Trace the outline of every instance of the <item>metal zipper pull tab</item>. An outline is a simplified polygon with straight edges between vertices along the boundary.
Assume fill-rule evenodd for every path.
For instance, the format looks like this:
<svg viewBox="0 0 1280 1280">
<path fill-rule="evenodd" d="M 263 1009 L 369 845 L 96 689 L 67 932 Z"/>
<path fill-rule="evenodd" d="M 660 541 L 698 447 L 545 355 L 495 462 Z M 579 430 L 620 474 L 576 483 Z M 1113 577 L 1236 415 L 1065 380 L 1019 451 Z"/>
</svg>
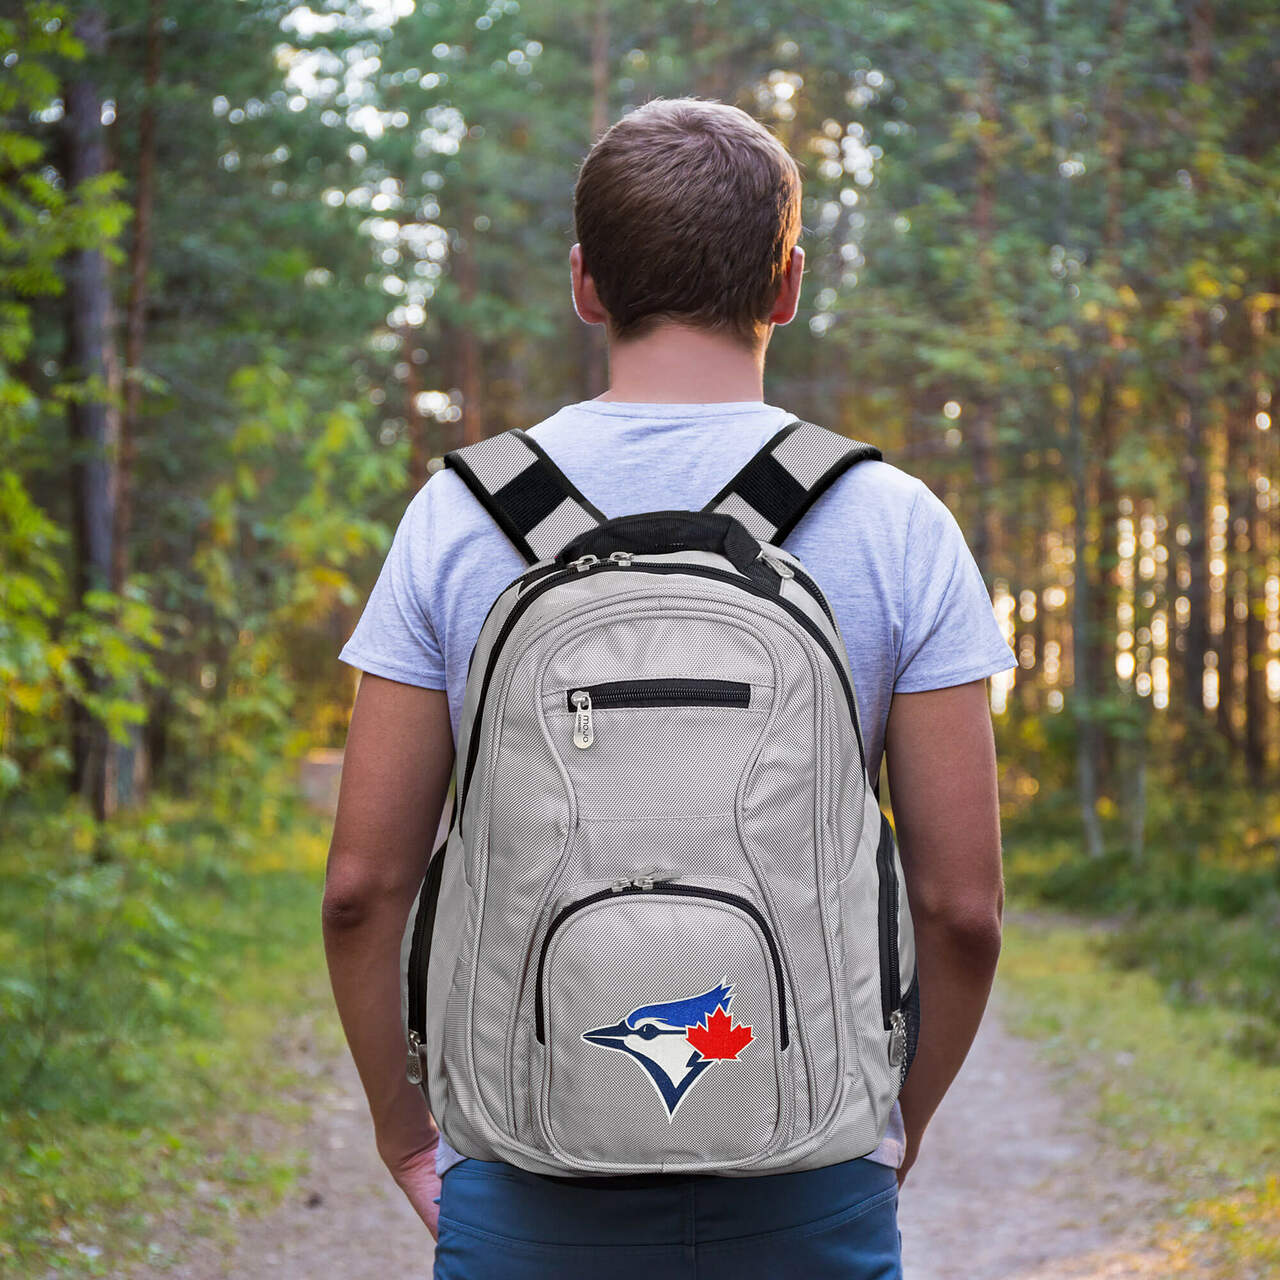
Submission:
<svg viewBox="0 0 1280 1280">
<path fill-rule="evenodd" d="M 587 553 L 569 562 L 569 567 L 579 572 L 584 571 L 599 563 L 599 558 L 593 554 Z"/>
<path fill-rule="evenodd" d="M 418 1033 L 413 1030 L 408 1030 L 408 1050 L 406 1068 L 407 1079 L 411 1084 L 420 1085 L 423 1079 L 422 1063 L 420 1053 L 421 1043 Z"/>
<path fill-rule="evenodd" d="M 794 568 L 780 557 L 769 555 L 762 552 L 760 557 L 784 580 L 794 579 L 795 575 Z"/>
<path fill-rule="evenodd" d="M 895 1010 L 890 1016 L 890 1036 L 888 1058 L 891 1066 L 899 1068 L 904 1064 L 907 1044 L 907 1030 L 905 1016 L 901 1010 Z"/>
<path fill-rule="evenodd" d="M 584 690 L 576 690 L 571 697 L 575 710 L 573 742 L 576 747 L 584 749 L 590 747 L 594 740 L 592 709 L 590 694 Z"/>
<path fill-rule="evenodd" d="M 633 879 L 632 883 L 634 887 L 644 892 L 651 891 L 654 887 L 655 881 L 652 876 L 646 875 Z"/>
</svg>

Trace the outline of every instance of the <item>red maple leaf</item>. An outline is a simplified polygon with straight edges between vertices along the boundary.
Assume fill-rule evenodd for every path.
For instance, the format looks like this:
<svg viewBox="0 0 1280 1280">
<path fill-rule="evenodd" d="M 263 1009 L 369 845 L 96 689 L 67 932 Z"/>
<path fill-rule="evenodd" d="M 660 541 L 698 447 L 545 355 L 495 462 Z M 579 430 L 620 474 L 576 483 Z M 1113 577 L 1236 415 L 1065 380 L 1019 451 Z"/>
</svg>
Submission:
<svg viewBox="0 0 1280 1280">
<path fill-rule="evenodd" d="M 687 1032 L 686 1038 L 704 1059 L 734 1059 L 754 1038 L 751 1026 L 735 1024 L 722 1008 L 717 1008 L 704 1025 L 701 1021 Z"/>
</svg>

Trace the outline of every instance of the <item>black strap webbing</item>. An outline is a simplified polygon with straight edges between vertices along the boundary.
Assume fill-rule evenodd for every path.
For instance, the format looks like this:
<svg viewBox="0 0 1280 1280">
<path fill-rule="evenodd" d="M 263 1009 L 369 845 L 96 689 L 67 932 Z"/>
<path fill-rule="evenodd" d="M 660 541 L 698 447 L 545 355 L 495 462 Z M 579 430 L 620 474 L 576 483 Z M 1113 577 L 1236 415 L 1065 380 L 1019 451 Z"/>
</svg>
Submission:
<svg viewBox="0 0 1280 1280">
<path fill-rule="evenodd" d="M 529 563 L 551 558 L 573 538 L 604 521 L 606 517 L 578 491 L 532 438 L 517 428 L 446 454 L 443 463 L 457 473 Z"/>
<path fill-rule="evenodd" d="M 848 468 L 865 460 L 882 460 L 881 450 L 869 444 L 853 440 L 811 423 L 793 419 L 768 441 L 704 509 L 734 516 L 758 540 L 779 546 L 821 494 Z"/>
</svg>

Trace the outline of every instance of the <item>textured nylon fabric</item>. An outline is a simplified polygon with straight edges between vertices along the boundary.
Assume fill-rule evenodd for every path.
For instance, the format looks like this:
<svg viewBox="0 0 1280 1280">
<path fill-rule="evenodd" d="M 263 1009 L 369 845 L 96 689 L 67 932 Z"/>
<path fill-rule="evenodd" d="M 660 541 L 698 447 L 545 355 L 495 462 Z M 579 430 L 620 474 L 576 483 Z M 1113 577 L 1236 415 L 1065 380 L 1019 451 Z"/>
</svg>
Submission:
<svg viewBox="0 0 1280 1280">
<path fill-rule="evenodd" d="M 899 1084 L 881 1008 L 881 942 L 908 958 L 908 917 L 881 940 L 877 810 L 861 767 L 854 723 L 836 664 L 846 664 L 840 637 L 817 606 L 817 625 L 837 660 L 770 598 L 696 573 L 648 573 L 639 565 L 549 579 L 537 595 L 508 592 L 485 624 L 470 682 L 489 682 L 466 735 L 480 734 L 456 847 L 464 871 L 446 880 L 437 916 L 464 921 L 460 936 L 449 934 L 451 971 L 433 945 L 426 996 L 428 1091 L 444 1135 L 459 1152 L 540 1172 L 588 1174 L 693 1171 L 745 1174 L 814 1167 L 870 1153 L 881 1137 Z M 566 693 L 585 685 L 670 678 L 730 680 L 751 687 L 749 706 L 606 707 L 593 714 L 593 742 L 576 748 Z M 681 1026 L 650 1029 L 651 1043 L 625 1021 L 644 1008 L 679 1008 L 723 984 L 725 1028 L 750 1027 L 750 1041 L 730 1060 L 684 1050 Z M 733 572 L 720 556 L 690 552 L 688 567 Z M 617 897 L 607 887 L 647 878 L 658 886 Z M 631 1050 L 589 1036 L 613 1026 Z M 717 897 L 676 897 L 681 886 Z M 604 886 L 605 900 L 576 907 Z M 652 561 L 681 566 L 679 554 Z"/>
</svg>

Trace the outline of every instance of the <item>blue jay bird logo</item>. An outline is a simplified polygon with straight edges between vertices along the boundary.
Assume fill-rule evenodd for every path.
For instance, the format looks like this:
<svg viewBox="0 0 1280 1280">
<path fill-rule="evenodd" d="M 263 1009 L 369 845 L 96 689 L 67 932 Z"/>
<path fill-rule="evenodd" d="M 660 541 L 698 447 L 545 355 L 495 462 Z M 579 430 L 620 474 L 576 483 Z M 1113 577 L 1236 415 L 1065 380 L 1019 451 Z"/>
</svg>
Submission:
<svg viewBox="0 0 1280 1280">
<path fill-rule="evenodd" d="M 630 1055 L 642 1065 L 663 1103 L 670 1121 L 697 1080 L 715 1060 L 733 1060 L 754 1038 L 751 1027 L 733 1023 L 729 1012 L 735 990 L 726 980 L 703 994 L 664 1003 L 641 1005 L 614 1024 L 581 1033 L 582 1040 Z"/>
</svg>

